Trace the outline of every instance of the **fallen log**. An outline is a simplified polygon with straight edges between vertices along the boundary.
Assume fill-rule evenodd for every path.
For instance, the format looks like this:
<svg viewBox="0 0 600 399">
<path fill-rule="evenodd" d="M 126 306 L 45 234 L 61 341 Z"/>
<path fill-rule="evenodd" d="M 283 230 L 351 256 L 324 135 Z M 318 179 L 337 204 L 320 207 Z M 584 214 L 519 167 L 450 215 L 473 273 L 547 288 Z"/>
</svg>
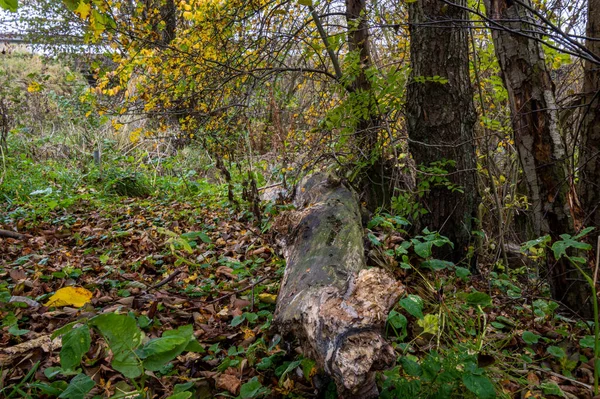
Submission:
<svg viewBox="0 0 600 399">
<path fill-rule="evenodd" d="M 391 367 L 397 359 L 394 350 L 384 338 L 383 332 L 388 312 L 404 290 L 403 286 L 384 270 L 376 268 L 366 269 L 363 241 L 363 230 L 357 195 L 338 181 L 322 174 L 315 174 L 304 179 L 297 188 L 295 222 L 286 241 L 285 254 L 287 264 L 277 302 L 275 322 L 282 334 L 295 336 L 301 344 L 303 353 L 316 361 L 318 366 L 334 379 L 340 398 L 364 398 L 377 397 L 378 392 L 375 382 L 375 371 Z"/>
</svg>

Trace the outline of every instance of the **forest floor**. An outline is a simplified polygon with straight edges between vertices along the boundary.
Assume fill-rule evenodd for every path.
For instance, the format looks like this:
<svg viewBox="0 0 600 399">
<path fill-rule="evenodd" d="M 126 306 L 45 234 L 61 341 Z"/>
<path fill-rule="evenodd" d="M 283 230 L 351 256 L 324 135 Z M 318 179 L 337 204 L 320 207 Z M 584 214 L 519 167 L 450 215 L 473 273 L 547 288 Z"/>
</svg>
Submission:
<svg viewBox="0 0 600 399">
<path fill-rule="evenodd" d="M 25 234 L 20 238 L 0 237 L 0 397 L 12 398 L 62 397 L 67 398 L 102 397 L 210 398 L 215 397 L 315 397 L 318 388 L 322 397 L 335 397 L 334 386 L 321 378 L 312 361 L 297 354 L 295 343 L 278 335 L 271 325 L 279 283 L 285 266 L 271 226 L 278 207 L 266 204 L 264 220 L 257 224 L 247 212 L 235 210 L 219 195 L 168 196 L 155 194 L 146 197 L 100 196 L 84 185 L 67 204 L 37 197 L 35 206 L 25 203 L 9 203 L 0 209 L 0 228 Z M 389 316 L 387 333 L 398 353 L 398 366 L 379 376 L 382 397 L 593 398 L 593 339 L 590 324 L 560 315 L 557 304 L 550 301 L 530 264 L 511 269 L 481 270 L 480 274 L 432 258 L 432 247 L 447 244 L 438 234 L 407 235 L 403 219 L 386 214 L 375 215 L 365 230 L 370 265 L 390 269 L 406 285 L 408 293 Z M 128 331 L 99 322 L 98 315 L 115 312 L 132 321 Z M 77 295 L 65 293 L 57 300 L 55 293 L 70 285 L 82 288 L 92 296 L 81 307 Z M 138 337 L 146 337 L 129 346 L 123 337 Z M 119 351 L 135 355 L 124 364 Z M 180 339 L 186 331 L 193 331 L 182 346 Z"/>
</svg>

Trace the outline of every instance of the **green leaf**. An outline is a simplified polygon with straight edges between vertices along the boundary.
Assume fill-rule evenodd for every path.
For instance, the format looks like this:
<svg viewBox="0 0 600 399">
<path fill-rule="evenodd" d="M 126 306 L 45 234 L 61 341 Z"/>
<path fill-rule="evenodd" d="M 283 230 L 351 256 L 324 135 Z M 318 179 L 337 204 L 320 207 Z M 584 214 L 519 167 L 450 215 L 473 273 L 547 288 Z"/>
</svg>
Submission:
<svg viewBox="0 0 600 399">
<path fill-rule="evenodd" d="M 20 329 L 18 328 L 18 324 L 13 324 L 8 330 L 9 333 L 16 336 L 20 336 L 28 333 L 31 330 L 24 329 Z"/>
<path fill-rule="evenodd" d="M 552 250 L 554 254 L 555 259 L 558 259 L 563 256 L 567 256 L 566 250 L 570 248 L 574 248 L 584 250 L 589 250 L 593 247 L 589 244 L 577 241 L 571 238 L 571 236 L 567 234 L 563 234 L 560 236 L 562 240 L 554 242 L 552 246 Z"/>
<path fill-rule="evenodd" d="M 110 349 L 113 353 L 112 367 L 129 378 L 135 378 L 142 374 L 141 362 L 133 351 L 139 347 L 143 339 L 144 335 L 138 328 L 134 319 L 128 316 L 114 313 L 107 313 L 95 317 L 89 321 L 90 325 L 96 327 L 106 339 Z"/>
<path fill-rule="evenodd" d="M 77 9 L 79 6 L 81 0 L 63 0 L 66 6 L 69 11 L 73 11 Z"/>
<path fill-rule="evenodd" d="M 455 272 L 458 278 L 464 279 L 471 274 L 470 270 L 466 268 L 457 266 L 455 268 Z"/>
<path fill-rule="evenodd" d="M 144 359 L 143 364 L 145 368 L 151 371 L 157 371 L 184 351 L 187 346 L 194 338 L 192 325 L 186 325 L 175 330 L 165 331 L 162 337 L 149 341 L 139 352 L 141 353 L 140 357 Z"/>
<path fill-rule="evenodd" d="M 483 307 L 490 306 L 492 302 L 491 298 L 488 294 L 481 292 L 475 291 L 475 292 L 468 294 L 466 298 L 467 303 L 472 306 L 479 306 Z"/>
<path fill-rule="evenodd" d="M 421 265 L 423 267 L 428 268 L 435 271 L 442 270 L 448 268 L 450 268 L 455 265 L 451 262 L 438 259 L 432 259 L 422 262 Z"/>
<path fill-rule="evenodd" d="M 181 234 L 181 237 L 189 241 L 199 238 L 205 243 L 210 243 L 211 241 L 210 237 L 205 233 L 200 231 L 196 232 L 190 232 Z"/>
<path fill-rule="evenodd" d="M 376 246 L 381 246 L 382 244 L 380 240 L 373 234 L 372 233 L 368 233 L 367 236 L 371 243 Z"/>
<path fill-rule="evenodd" d="M 553 395 L 563 397 L 565 396 L 561 389 L 560 388 L 556 383 L 549 382 L 545 382 L 541 384 L 540 385 L 545 395 Z"/>
<path fill-rule="evenodd" d="M 66 389 L 60 394 L 59 398 L 68 399 L 84 399 L 87 393 L 93 388 L 95 384 L 93 380 L 85 374 L 81 373 L 74 377 L 70 382 Z"/>
<path fill-rule="evenodd" d="M 530 345 L 533 344 L 537 344 L 540 337 L 540 336 L 531 332 L 527 331 L 525 331 L 522 335 L 523 341 Z"/>
<path fill-rule="evenodd" d="M 475 394 L 477 398 L 482 399 L 492 399 L 496 397 L 496 393 L 493 385 L 491 381 L 486 376 L 480 375 L 476 375 L 468 373 L 463 375 L 463 382 L 467 389 Z"/>
<path fill-rule="evenodd" d="M 417 324 L 424 329 L 424 333 L 432 334 L 436 335 L 439 331 L 439 316 L 432 314 L 426 314 L 423 319 L 417 321 Z"/>
<path fill-rule="evenodd" d="M 0 8 L 2 8 L 8 10 L 12 12 L 16 12 L 18 8 L 18 0 L 0 0 Z"/>
<path fill-rule="evenodd" d="M 423 316 L 422 310 L 423 308 L 423 301 L 419 296 L 411 294 L 399 301 L 400 306 L 406 310 L 409 314 L 422 320 Z"/>
<path fill-rule="evenodd" d="M 594 348 L 595 341 L 595 337 L 591 335 L 587 335 L 579 341 L 581 347 L 584 348 Z"/>
<path fill-rule="evenodd" d="M 187 399 L 191 397 L 193 393 L 189 392 L 179 392 L 167 397 L 166 399 Z"/>
<path fill-rule="evenodd" d="M 63 369 L 67 370 L 71 370 L 80 365 L 81 361 L 90 348 L 91 342 L 89 327 L 85 325 L 80 327 L 73 329 L 64 335 L 62 339 L 62 347 L 60 353 L 60 362 Z"/>
<path fill-rule="evenodd" d="M 313 5 L 312 0 L 298 0 L 298 4 L 305 6 L 311 6 Z"/>
<path fill-rule="evenodd" d="M 551 237 L 549 235 L 545 235 L 534 240 L 531 240 L 521 245 L 520 251 L 524 253 L 526 252 L 533 247 L 536 247 L 540 245 L 548 243 L 551 241 Z"/>
<path fill-rule="evenodd" d="M 413 360 L 408 357 L 402 357 L 400 361 L 401 364 L 405 372 L 410 376 L 417 377 L 421 376 L 423 372 L 421 366 L 417 362 Z"/>
<path fill-rule="evenodd" d="M 566 353 L 565 352 L 562 348 L 555 346 L 550 346 L 547 348 L 547 352 L 553 356 L 559 359 L 566 357 Z"/>
<path fill-rule="evenodd" d="M 257 377 L 254 377 L 246 383 L 241 386 L 240 393 L 240 399 L 247 399 L 259 397 L 261 395 L 268 393 L 269 391 L 259 382 Z"/>
</svg>

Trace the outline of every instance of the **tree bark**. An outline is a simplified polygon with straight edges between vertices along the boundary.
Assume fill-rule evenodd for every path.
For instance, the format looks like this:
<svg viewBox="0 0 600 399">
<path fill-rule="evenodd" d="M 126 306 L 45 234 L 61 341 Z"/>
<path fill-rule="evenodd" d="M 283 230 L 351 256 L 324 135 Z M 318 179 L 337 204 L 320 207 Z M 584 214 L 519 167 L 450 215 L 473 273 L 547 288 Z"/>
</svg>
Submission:
<svg viewBox="0 0 600 399">
<path fill-rule="evenodd" d="M 600 65 L 586 60 L 584 64 L 584 82 L 583 87 L 585 108 L 583 112 L 582 125 L 582 137 L 580 149 L 580 160 L 579 169 L 580 173 L 579 186 L 579 193 L 582 206 L 585 213 L 584 225 L 596 227 L 596 233 L 599 233 L 600 225 L 600 211 L 598 207 L 600 203 Z M 586 46 L 589 51 L 600 56 L 600 0 L 588 0 L 588 18 L 586 32 Z"/>
<path fill-rule="evenodd" d="M 313 358 L 322 369 L 335 380 L 341 398 L 363 398 L 376 397 L 378 393 L 375 383 L 375 371 L 393 365 L 396 357 L 393 349 L 382 336 L 388 312 L 403 291 L 403 287 L 385 271 L 376 268 L 366 269 L 363 244 L 363 231 L 357 195 L 338 181 L 320 174 L 315 174 L 303 180 L 297 189 L 296 205 L 299 210 L 293 218 L 298 221 L 293 227 L 286 246 L 287 265 L 277 303 L 275 322 L 283 334 L 292 334 L 300 341 L 304 354 Z"/>
<path fill-rule="evenodd" d="M 542 46 L 533 35 L 537 28 L 529 22 L 533 20 L 527 8 L 508 0 L 485 0 L 488 17 L 509 30 L 499 29 L 492 29 L 492 36 L 504 83 L 508 92 L 511 111 L 513 116 L 513 129 L 515 141 L 527 187 L 532 210 L 534 236 L 549 234 L 553 242 L 560 239 L 560 234 L 572 232 L 573 228 L 569 214 L 568 203 L 569 188 L 566 153 L 560 130 L 558 108 L 556 103 L 553 83 L 545 63 L 545 58 Z M 576 269 L 565 259 L 553 259 L 550 252 L 548 263 L 549 280 L 553 297 L 574 311 L 580 311 L 583 316 L 591 316 L 589 304 L 589 289 L 585 281 Z"/>
<path fill-rule="evenodd" d="M 412 74 L 407 90 L 407 118 L 410 152 L 417 165 L 427 167 L 437 161 L 454 161 L 456 165 L 445 164 L 444 169 L 448 171 L 447 180 L 462 191 L 450 190 L 444 186 L 432 184 L 428 190 L 424 190 L 421 202 L 428 213 L 419 218 L 416 224 L 419 230 L 425 227 L 438 231 L 449 238 L 455 245 L 454 249 L 445 249 L 436 255 L 458 262 L 465 259 L 471 241 L 472 221 L 476 214 L 479 197 L 476 184 L 476 160 L 474 138 L 474 126 L 476 119 L 469 73 L 468 46 L 468 30 L 459 22 L 469 19 L 466 11 L 457 7 L 449 6 L 438 0 L 419 0 L 409 4 L 409 15 L 411 42 L 410 47 Z M 418 172 L 417 182 L 427 181 L 431 176 Z M 439 77 L 447 79 L 447 83 L 440 83 Z M 466 5 L 466 0 L 459 0 L 457 4 Z M 438 81 L 433 80 L 437 75 Z"/>
</svg>

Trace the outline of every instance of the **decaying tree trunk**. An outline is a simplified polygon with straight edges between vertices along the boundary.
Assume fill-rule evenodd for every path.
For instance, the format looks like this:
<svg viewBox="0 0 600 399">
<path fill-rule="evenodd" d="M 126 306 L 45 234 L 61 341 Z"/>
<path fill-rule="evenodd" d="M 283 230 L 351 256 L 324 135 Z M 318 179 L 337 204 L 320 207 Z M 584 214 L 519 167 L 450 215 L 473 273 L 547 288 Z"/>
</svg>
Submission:
<svg viewBox="0 0 600 399">
<path fill-rule="evenodd" d="M 292 232 L 288 238 L 286 248 L 287 265 L 278 299 L 275 320 L 282 334 L 292 334 L 300 341 L 304 354 L 316 360 L 318 365 L 335 380 L 340 398 L 361 398 L 376 397 L 378 393 L 375 383 L 375 371 L 391 366 L 396 358 L 393 348 L 387 343 L 382 334 L 388 312 L 403 291 L 403 286 L 381 268 L 366 269 L 363 244 L 363 232 L 357 195 L 339 182 L 322 174 L 315 174 L 303 180 L 298 187 L 295 204 L 298 210 Z"/>
</svg>

